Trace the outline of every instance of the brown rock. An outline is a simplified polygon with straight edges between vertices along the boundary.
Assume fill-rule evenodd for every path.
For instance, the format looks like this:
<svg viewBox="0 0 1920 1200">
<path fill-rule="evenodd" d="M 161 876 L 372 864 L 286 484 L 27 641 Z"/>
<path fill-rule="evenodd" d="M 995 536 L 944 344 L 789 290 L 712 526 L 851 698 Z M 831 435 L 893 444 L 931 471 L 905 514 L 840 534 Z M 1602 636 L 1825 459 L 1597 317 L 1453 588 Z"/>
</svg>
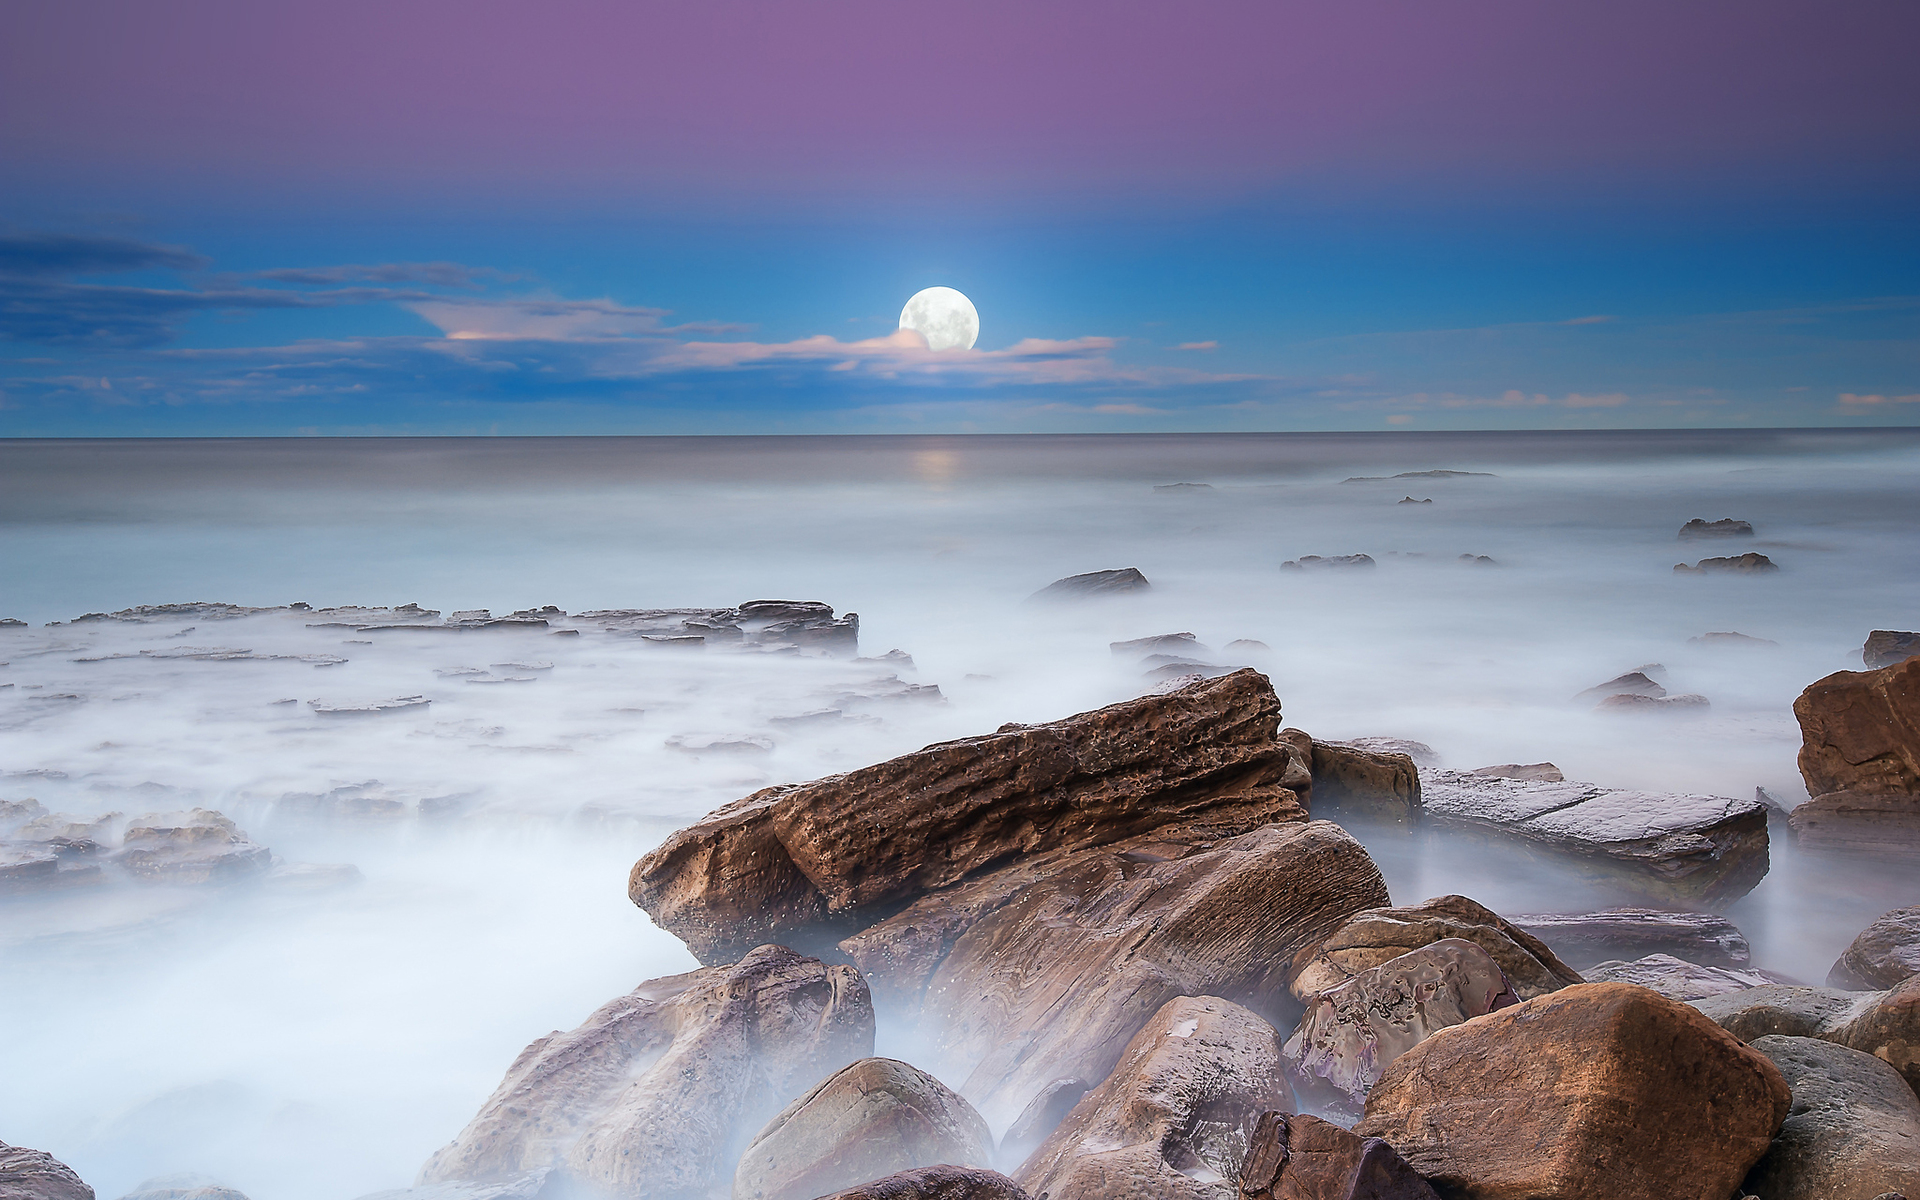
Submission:
<svg viewBox="0 0 1920 1200">
<path fill-rule="evenodd" d="M 1377 1138 L 1362 1138 L 1338 1126 L 1313 1116 L 1271 1112 L 1261 1115 L 1240 1175 L 1240 1200 L 1438 1200 L 1437 1194 L 1387 1143 Z"/>
<path fill-rule="evenodd" d="M 44 1151 L 12 1146 L 0 1142 L 0 1200 L 94 1200 L 94 1191 L 70 1168 Z"/>
<path fill-rule="evenodd" d="M 1280 1072 L 1279 1035 L 1269 1024 L 1245 1008 L 1214 997 L 1181 997 L 1162 1006 L 1130 1042 L 1107 1079 L 1087 1095 L 1013 1177 L 1030 1194 L 1056 1200 L 1103 1200 L 1126 1197 L 1232 1199 L 1249 1141 L 1263 1112 L 1293 1109 L 1292 1097 Z"/>
<path fill-rule="evenodd" d="M 1463 939 L 1486 951 L 1505 974 L 1520 999 L 1530 999 L 1583 980 L 1537 937 L 1467 897 L 1448 895 L 1427 900 L 1420 905 L 1360 911 L 1298 962 L 1292 991 L 1303 1001 L 1409 952 L 1445 939 Z"/>
<path fill-rule="evenodd" d="M 929 1067 L 952 1080 L 993 1125 L 1009 1122 L 1055 1080 L 1103 1080 L 1149 1015 L 1181 995 L 1217 995 L 1279 1017 L 1296 955 L 1309 951 L 1358 910 L 1386 900 L 1385 883 L 1359 843 L 1335 824 L 1315 822 L 1267 826 L 1220 842 L 1147 835 L 1111 847 L 1037 856 L 929 897 L 840 945 L 871 979 L 878 1002 L 931 1039 Z"/>
<path fill-rule="evenodd" d="M 131 822 L 124 833 L 122 849 L 112 856 L 119 866 L 138 881 L 171 884 L 229 883 L 262 876 L 272 865 L 272 852 L 254 842 L 227 817 L 211 810 L 195 809 L 190 812 L 140 817 Z"/>
<path fill-rule="evenodd" d="M 994 1144 L 987 1125 L 966 1101 L 928 1074 L 898 1060 L 871 1057 L 843 1067 L 796 1100 L 759 1131 L 741 1157 L 733 1179 L 733 1200 L 806 1200 L 904 1170 L 943 1164 L 978 1167 L 991 1166 Z"/>
<path fill-rule="evenodd" d="M 1875 630 L 1870 633 L 1862 649 L 1862 661 L 1867 668 L 1874 669 L 1895 665 L 1920 653 L 1920 633 L 1897 631 Z"/>
<path fill-rule="evenodd" d="M 1276 738 L 1281 709 L 1267 678 L 1251 670 L 1242 671 L 1056 721 L 933 746 L 877 765 L 810 783 L 770 788 L 730 804 L 674 835 L 634 866 L 629 894 L 664 928 L 685 940 L 703 962 L 723 961 L 758 943 L 776 940 L 813 951 L 898 912 L 916 899 L 1027 855 L 1108 844 L 1164 826 L 1189 825 L 1229 834 L 1306 816 L 1294 793 L 1283 784 L 1294 751 Z"/>
<path fill-rule="evenodd" d="M 1798 765 L 1811 797 L 1843 791 L 1886 796 L 1903 796 L 1920 809 L 1920 662 L 1911 660 L 1867 672 L 1837 672 L 1811 684 L 1793 704 L 1804 737 Z"/>
<path fill-rule="evenodd" d="M 650 982 L 595 1012 L 579 1029 L 538 1039 L 516 1059 L 503 1082 L 457 1139 L 432 1157 L 421 1173 L 419 1183 L 499 1180 L 549 1168 L 586 1191 L 664 1200 L 703 1200 L 728 1180 L 741 1148 L 783 1106 L 836 1068 L 871 1054 L 874 1025 L 868 988 L 855 970 L 805 958 L 783 947 L 763 945 L 732 966 L 713 967 Z"/>
<path fill-rule="evenodd" d="M 1580 969 L 1604 961 L 1632 959 L 1654 954 L 1667 954 L 1707 967 L 1744 967 L 1751 961 L 1750 945 L 1742 932 L 1730 920 L 1717 914 L 1636 907 L 1620 907 L 1591 912 L 1569 913 L 1515 914 L 1511 923 L 1549 944 L 1567 962 Z"/>
<path fill-rule="evenodd" d="M 1326 1082 L 1344 1099 L 1360 1103 L 1388 1065 L 1436 1031 L 1520 1002 L 1505 974 L 1486 951 L 1470 941 L 1448 938 L 1410 952 L 1364 972 L 1314 998 L 1282 1051 L 1301 1080 Z"/>
<path fill-rule="evenodd" d="M 1012 1180 L 994 1171 L 945 1165 L 939 1165 L 900 1172 L 834 1193 L 819 1200 L 1028 1200 L 1028 1194 Z"/>
<path fill-rule="evenodd" d="M 1357 1134 L 1384 1138 L 1445 1196 L 1486 1200 L 1725 1200 L 1768 1148 L 1788 1111 L 1789 1090 L 1776 1067 L 1689 1007 L 1630 984 L 1583 984 L 1440 1031 L 1400 1057 L 1373 1089 Z"/>
<path fill-rule="evenodd" d="M 1875 1057 L 1817 1039 L 1769 1036 L 1751 1043 L 1779 1069 L 1792 1091 L 1791 1110 L 1775 1142 L 1745 1180 L 1745 1189 L 1769 1200 L 1873 1200 L 1891 1189 L 1920 1193 L 1920 1101 L 1895 1071 Z"/>
<path fill-rule="evenodd" d="M 1901 1073 L 1916 1093 L 1920 1093 L 1920 975 L 1914 975 L 1883 994 L 1844 1025 L 1834 1029 L 1829 1040 L 1877 1056 Z"/>
<path fill-rule="evenodd" d="M 1908 977 L 1920 973 L 1920 906 L 1896 909 L 1884 914 L 1860 933 L 1836 961 L 1827 978 L 1827 986 L 1854 990 L 1873 990 L 1893 988 Z"/>
<path fill-rule="evenodd" d="M 1344 743 L 1312 741 L 1312 768 L 1314 799 L 1326 810 L 1336 810 L 1343 815 L 1379 818 L 1411 823 L 1421 819 L 1421 782 L 1413 759 L 1406 754 L 1367 749 Z"/>
</svg>

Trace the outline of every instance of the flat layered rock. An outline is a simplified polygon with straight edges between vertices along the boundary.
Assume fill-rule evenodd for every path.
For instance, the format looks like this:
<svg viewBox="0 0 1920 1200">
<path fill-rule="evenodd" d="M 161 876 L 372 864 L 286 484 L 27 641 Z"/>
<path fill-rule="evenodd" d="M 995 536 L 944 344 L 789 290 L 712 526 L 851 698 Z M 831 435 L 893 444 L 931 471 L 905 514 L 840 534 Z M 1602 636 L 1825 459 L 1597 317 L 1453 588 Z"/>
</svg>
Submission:
<svg viewBox="0 0 1920 1200">
<path fill-rule="evenodd" d="M 1424 820 L 1508 838 L 1564 856 L 1590 876 L 1672 903 L 1728 903 L 1748 893 L 1769 869 L 1766 809 L 1756 800 L 1607 788 L 1587 783 L 1512 780 L 1437 770 L 1421 777 Z"/>
<path fill-rule="evenodd" d="M 1107 844 L 1166 826 L 1192 826 L 1218 837 L 1307 816 L 1286 780 L 1306 773 L 1292 746 L 1277 738 L 1281 707 L 1266 676 L 1244 670 L 1056 721 L 940 744 L 870 767 L 809 783 L 769 788 L 728 805 L 673 835 L 634 866 L 629 894 L 661 927 L 682 938 L 702 962 L 723 962 L 765 941 L 824 951 L 841 938 L 893 915 L 922 896 L 1031 855 Z"/>
<path fill-rule="evenodd" d="M 1743 933 L 1729 920 L 1719 914 L 1634 907 L 1620 907 L 1592 912 L 1517 914 L 1510 918 L 1512 923 L 1552 946 L 1565 961 L 1579 969 L 1601 962 L 1665 954 L 1704 966 L 1735 968 L 1750 964 L 1751 948 Z"/>
<path fill-rule="evenodd" d="M 1430 899 L 1418 905 L 1371 909 L 1359 912 L 1296 961 L 1292 990 L 1303 1002 L 1404 954 L 1446 939 L 1466 940 L 1486 952 L 1501 969 L 1521 999 L 1531 999 L 1584 980 L 1539 938 L 1467 897 L 1449 895 Z"/>
<path fill-rule="evenodd" d="M 1602 983 L 1572 987 L 1438 1032 L 1400 1057 L 1374 1086 L 1356 1134 L 1383 1138 L 1443 1195 L 1481 1200 L 1726 1200 L 1767 1150 L 1788 1112 L 1790 1092 L 1777 1067 L 1690 1008 L 1632 984 Z"/>
<path fill-rule="evenodd" d="M 746 1142 L 785 1106 L 830 1073 L 873 1052 L 874 1017 L 869 990 L 854 968 L 827 965 L 779 946 L 761 946 L 736 963 L 652 981 L 597 1011 L 577 1029 L 540 1038 L 523 1051 L 472 1123 L 425 1165 L 417 1184 L 497 1183 L 544 1171 L 587 1193 L 646 1197 L 650 1200 L 704 1200 L 726 1187 Z"/>
<path fill-rule="evenodd" d="M 1876 920 L 1860 933 L 1836 961 L 1827 978 L 1827 986 L 1863 990 L 1893 988 L 1910 976 L 1920 973 L 1920 906 L 1892 910 Z"/>
<path fill-rule="evenodd" d="M 1793 1091 L 1791 1111 L 1771 1148 L 1746 1178 L 1744 1189 L 1768 1200 L 1876 1200 L 1891 1191 L 1920 1197 L 1920 1101 L 1896 1071 L 1871 1055 L 1817 1039 L 1770 1036 L 1753 1041 L 1752 1049 L 1769 1057 Z"/>
<path fill-rule="evenodd" d="M 944 1078 L 963 1080 L 959 1090 L 995 1125 L 1009 1124 L 1056 1080 L 1103 1080 L 1149 1014 L 1179 995 L 1213 995 L 1274 1015 L 1291 1006 L 1287 993 L 1294 965 L 1358 910 L 1379 906 L 1387 897 L 1385 883 L 1359 843 L 1332 822 L 1270 825 L 1220 841 L 1152 833 L 1114 846 L 1030 857 L 983 878 L 926 897 L 896 916 L 840 943 L 871 981 L 878 1004 L 929 1039 L 928 1066 Z"/>
<path fill-rule="evenodd" d="M 1726 518 L 1710 522 L 1700 518 L 1688 520 L 1679 530 L 1678 539 L 1685 540 L 1708 538 L 1749 537 L 1754 535 L 1753 526 L 1748 521 Z"/>
<path fill-rule="evenodd" d="M 186 813 L 144 816 L 128 823 L 121 848 L 111 860 L 131 877 L 144 882 L 175 884 L 233 883 L 263 876 L 272 866 L 271 850 L 252 841 L 232 820 L 213 810 L 196 809 Z"/>
<path fill-rule="evenodd" d="M 1437 1193 L 1382 1139 L 1363 1138 L 1339 1126 L 1313 1116 L 1271 1112 L 1262 1115 L 1241 1169 L 1239 1200 L 1439 1200 Z"/>
<path fill-rule="evenodd" d="M 1695 964 L 1664 954 L 1654 954 L 1636 960 L 1603 962 L 1583 969 L 1588 982 L 1623 982 L 1645 987 L 1673 1000 L 1684 1002 L 1780 983 L 1779 977 L 1753 970 L 1741 970 Z"/>
<path fill-rule="evenodd" d="M 1129 1196 L 1187 1200 L 1233 1200 L 1249 1140 L 1264 1112 L 1293 1110 L 1293 1099 L 1280 1073 L 1279 1036 L 1272 1026 L 1247 1009 L 1215 997 L 1182 997 L 1159 1008 L 1126 1046 L 1110 1075 L 1076 1105 L 1063 1123 L 1013 1175 L 1029 1194 L 1056 1200 L 1101 1200 Z"/>
</svg>

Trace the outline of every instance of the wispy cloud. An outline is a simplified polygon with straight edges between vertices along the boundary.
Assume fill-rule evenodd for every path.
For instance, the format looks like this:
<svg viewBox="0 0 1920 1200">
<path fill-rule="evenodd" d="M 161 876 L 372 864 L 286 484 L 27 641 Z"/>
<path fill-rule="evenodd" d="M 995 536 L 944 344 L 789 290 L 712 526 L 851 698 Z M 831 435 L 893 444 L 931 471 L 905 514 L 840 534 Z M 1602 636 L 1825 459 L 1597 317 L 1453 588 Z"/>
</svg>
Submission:
<svg viewBox="0 0 1920 1200">
<path fill-rule="evenodd" d="M 1219 344 L 1216 340 L 1180 343 L 1176 348 L 1183 351 L 1212 351 L 1217 349 Z"/>
<path fill-rule="evenodd" d="M 1914 393 L 1897 395 L 1840 393 L 1837 398 L 1840 406 L 1843 410 L 1866 411 L 1890 405 L 1909 404 L 1920 404 L 1920 393 Z"/>
<path fill-rule="evenodd" d="M 335 286 L 352 283 L 391 285 L 409 284 L 477 290 L 491 283 L 515 282 L 522 277 L 485 267 L 474 267 L 454 262 L 439 261 L 377 264 L 349 264 L 329 267 L 276 269 L 256 272 L 250 277 L 264 281 L 311 286 Z"/>
<path fill-rule="evenodd" d="M 114 273 L 153 269 L 194 270 L 206 266 L 208 261 L 184 248 L 143 242 L 123 237 L 30 232 L 0 235 L 0 272 L 31 276 L 63 276 Z"/>
</svg>

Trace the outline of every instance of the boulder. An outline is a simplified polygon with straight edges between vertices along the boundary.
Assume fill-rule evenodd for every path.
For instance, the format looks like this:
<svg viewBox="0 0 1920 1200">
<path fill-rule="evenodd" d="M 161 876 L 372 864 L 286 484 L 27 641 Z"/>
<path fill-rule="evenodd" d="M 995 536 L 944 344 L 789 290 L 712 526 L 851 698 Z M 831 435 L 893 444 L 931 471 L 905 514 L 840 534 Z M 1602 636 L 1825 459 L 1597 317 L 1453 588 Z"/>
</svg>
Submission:
<svg viewBox="0 0 1920 1200">
<path fill-rule="evenodd" d="M 1664 697 L 1667 693 L 1663 686 L 1649 677 L 1642 671 L 1632 671 L 1575 694 L 1575 702 L 1594 702 L 1616 695 L 1639 695 L 1653 697 Z"/>
<path fill-rule="evenodd" d="M 1920 1093 L 1920 975 L 1914 975 L 1879 996 L 1875 1002 L 1863 1008 L 1845 1025 L 1834 1030 L 1830 1040 L 1879 1057 L 1901 1073 L 1916 1093 Z"/>
<path fill-rule="evenodd" d="M 900 1172 L 836 1192 L 819 1200 L 1029 1200 L 1027 1193 L 1012 1180 L 994 1171 L 945 1165 L 940 1165 Z"/>
<path fill-rule="evenodd" d="M 1794 811 L 1793 823 L 1802 840 L 1823 844 L 1893 840 L 1902 843 L 1920 842 L 1920 660 L 1910 658 L 1890 666 L 1863 672 L 1837 672 L 1811 684 L 1792 706 L 1804 737 L 1798 765 L 1812 800 Z"/>
<path fill-rule="evenodd" d="M 272 852 L 252 841 L 232 820 L 212 810 L 195 809 L 190 812 L 139 817 L 127 825 L 121 849 L 111 857 L 129 875 L 144 882 L 178 884 L 231 883 L 263 876 L 272 866 Z"/>
<path fill-rule="evenodd" d="M 1769 1036 L 1756 1039 L 1750 1046 L 1774 1063 L 1792 1090 L 1791 1110 L 1774 1144 L 1746 1178 L 1745 1189 L 1769 1200 L 1875 1200 L 1889 1191 L 1920 1195 L 1920 1101 L 1895 1071 L 1873 1056 L 1814 1038 Z"/>
<path fill-rule="evenodd" d="M 1895 909 L 1882 915 L 1859 934 L 1836 961 L 1827 978 L 1827 986 L 1855 990 L 1890 989 L 1911 976 L 1920 973 L 1920 906 Z"/>
<path fill-rule="evenodd" d="M 1329 809 L 1337 809 L 1342 815 L 1369 817 L 1409 823 L 1418 822 L 1421 812 L 1421 785 L 1416 763 L 1408 754 L 1342 743 L 1311 740 L 1313 800 Z"/>
<path fill-rule="evenodd" d="M 1472 1200 L 1725 1200 L 1765 1152 L 1788 1111 L 1789 1090 L 1778 1069 L 1691 1008 L 1630 984 L 1582 984 L 1436 1032 L 1391 1065 L 1370 1094 L 1357 1135 L 1383 1138 L 1444 1195 Z"/>
<path fill-rule="evenodd" d="M 1369 751 L 1406 755 L 1420 768 L 1436 767 L 1441 765 L 1440 757 L 1433 747 L 1421 742 L 1407 739 L 1379 736 L 1367 736 L 1357 738 L 1329 741 L 1328 745 L 1346 746 Z"/>
<path fill-rule="evenodd" d="M 1751 1041 L 1764 1036 L 1814 1037 L 1877 1056 L 1900 1073 L 1920 1093 L 1920 974 L 1884 992 L 1852 992 L 1829 988 L 1774 985 L 1694 1001 L 1695 1007 L 1742 1041 Z"/>
<path fill-rule="evenodd" d="M 1750 522 L 1728 518 L 1710 522 L 1696 517 L 1681 527 L 1678 536 L 1679 540 L 1690 540 L 1704 538 L 1749 537 L 1754 536 L 1754 530 Z"/>
<path fill-rule="evenodd" d="M 73 1170 L 44 1151 L 12 1146 L 0 1141 L 0 1200 L 94 1200 L 95 1193 Z"/>
<path fill-rule="evenodd" d="M 1874 669 L 1896 665 L 1915 655 L 1920 655 L 1920 633 L 1899 631 L 1875 630 L 1870 633 L 1862 649 L 1862 661 L 1867 668 Z"/>
<path fill-rule="evenodd" d="M 1702 966 L 1743 967 L 1750 963 L 1750 945 L 1740 930 L 1728 919 L 1718 914 L 1633 907 L 1622 907 L 1583 913 L 1518 914 L 1511 918 L 1512 923 L 1552 946 L 1565 961 L 1582 970 L 1598 962 L 1636 958 L 1658 954 L 1671 955 Z"/>
<path fill-rule="evenodd" d="M 1124 1196 L 1203 1200 L 1232 1200 L 1250 1139 L 1263 1113 L 1273 1110 L 1292 1112 L 1293 1099 L 1280 1071 L 1280 1039 L 1273 1027 L 1252 1012 L 1219 997 L 1181 997 L 1159 1008 L 1128 1044 L 1109 1076 L 1078 1103 L 1060 1126 L 1013 1175 L 1029 1194 L 1056 1200 L 1103 1200 Z"/>
<path fill-rule="evenodd" d="M 967 1102 L 930 1075 L 906 1063 L 886 1058 L 868 1058 L 843 1067 L 793 1102 L 761 1129 L 743 1153 L 733 1178 L 733 1200 L 807 1200 L 900 1171 L 943 1164 L 986 1168 L 992 1164 L 994 1143 L 986 1123 Z"/>
<path fill-rule="evenodd" d="M 578 1029 L 538 1039 L 517 1057 L 503 1082 L 461 1134 L 427 1162 L 417 1183 L 501 1181 L 548 1169 L 579 1190 L 660 1200 L 705 1200 L 729 1179 L 742 1147 L 772 1116 L 830 1072 L 872 1053 L 874 1014 L 866 983 L 851 966 L 829 966 L 780 946 L 762 946 L 731 966 L 713 967 L 650 982 L 593 1013 Z"/>
<path fill-rule="evenodd" d="M 1480 776 L 1528 781 L 1563 782 L 1566 777 L 1557 766 L 1549 762 L 1532 764 L 1501 764 L 1475 769 L 1467 773 Z"/>
<path fill-rule="evenodd" d="M 937 744 L 893 760 L 810 783 L 772 787 L 730 804 L 672 835 L 635 865 L 629 895 L 663 928 L 684 939 L 702 963 L 728 961 L 754 945 L 775 940 L 813 953 L 898 912 L 922 896 L 1029 855 L 1109 844 L 1162 826 L 1183 825 L 1234 835 L 1271 822 L 1304 820 L 1307 812 L 1285 780 L 1308 776 L 1293 747 L 1277 738 L 1281 706 L 1265 676 L 1245 669 L 1046 724 L 1005 727 L 993 734 Z"/>
<path fill-rule="evenodd" d="M 929 1042 L 927 1066 L 958 1087 L 993 1125 L 1004 1127 L 1057 1080 L 1103 1080 L 1151 1013 L 1179 995 L 1217 995 L 1279 1020 L 1296 1011 L 1287 991 L 1295 964 L 1357 911 L 1385 903 L 1386 886 L 1363 847 L 1336 824 L 1314 821 L 1272 825 L 1218 841 L 1165 830 L 1106 847 L 1029 857 L 983 878 L 928 896 L 896 916 L 842 942 L 840 949 L 871 979 L 877 1001 L 892 1016 L 922 1031 Z"/>
<path fill-rule="evenodd" d="M 1030 601 L 1055 602 L 1083 600 L 1135 593 L 1150 590 L 1151 583 L 1137 568 L 1125 568 L 1084 573 L 1059 579 L 1031 596 Z"/>
<path fill-rule="evenodd" d="M 1239 1177 L 1239 1200 L 1438 1200 L 1438 1195 L 1387 1143 L 1378 1138 L 1362 1138 L 1337 1125 L 1313 1116 L 1271 1112 L 1261 1115 Z"/>
<path fill-rule="evenodd" d="M 1562 857 L 1591 879 L 1628 888 L 1659 900 L 1680 905 L 1730 903 L 1749 892 L 1769 870 L 1767 823 L 1764 806 L 1755 800 L 1614 789 L 1578 782 L 1521 781 L 1434 770 L 1422 777 L 1423 820 L 1506 839 Z"/>
<path fill-rule="evenodd" d="M 1765 972 L 1699 965 L 1665 954 L 1655 954 L 1631 961 L 1607 961 L 1582 969 L 1588 982 L 1623 982 L 1645 987 L 1673 1000 L 1685 1002 L 1782 982 L 1780 978 Z"/>
<path fill-rule="evenodd" d="M 1675 565 L 1674 572 L 1684 574 L 1716 573 L 1721 574 L 1759 574 L 1779 571 L 1779 567 L 1765 555 L 1753 552 L 1749 552 L 1738 556 L 1706 558 L 1691 566 L 1682 563 Z"/>
<path fill-rule="evenodd" d="M 1429 899 L 1420 905 L 1371 909 L 1356 914 L 1295 963 L 1294 994 L 1304 1001 L 1410 952 L 1447 939 L 1466 940 L 1487 953 L 1500 968 L 1520 999 L 1530 999 L 1583 981 L 1581 977 L 1538 938 L 1469 898 L 1451 895 Z"/>
<path fill-rule="evenodd" d="M 1485 950 L 1463 939 L 1443 939 L 1367 970 L 1312 999 L 1283 1052 L 1299 1079 L 1318 1089 L 1321 1080 L 1343 1100 L 1359 1105 L 1391 1062 L 1436 1031 L 1520 1002 L 1505 974 Z"/>
<path fill-rule="evenodd" d="M 1334 556 L 1307 555 L 1295 560 L 1286 560 L 1281 565 L 1283 569 L 1297 570 L 1352 569 L 1372 569 L 1378 564 L 1370 555 L 1362 554 Z"/>
</svg>

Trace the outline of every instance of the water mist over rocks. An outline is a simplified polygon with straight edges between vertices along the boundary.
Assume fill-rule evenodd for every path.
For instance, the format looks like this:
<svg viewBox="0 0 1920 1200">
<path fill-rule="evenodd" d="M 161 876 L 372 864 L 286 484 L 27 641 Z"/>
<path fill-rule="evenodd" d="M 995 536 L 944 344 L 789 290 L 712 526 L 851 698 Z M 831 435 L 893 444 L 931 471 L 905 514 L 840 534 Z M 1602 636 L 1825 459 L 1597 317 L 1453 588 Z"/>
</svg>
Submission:
<svg viewBox="0 0 1920 1200">
<path fill-rule="evenodd" d="M 1397 737 L 1432 746 L 1439 770 L 1551 761 L 1568 779 L 1619 790 L 1802 802 L 1792 701 L 1812 681 L 1859 664 L 1866 634 L 1920 625 L 1920 535 L 1908 516 L 1920 484 L 1920 437 L 1838 433 L 233 443 L 0 444 L 0 618 L 0 699 L 0 798 L 87 820 L 210 809 L 286 864 L 351 865 L 364 879 L 304 888 L 141 885 L 129 880 L 0 900 L 0 1018 L 9 1030 L 0 1137 L 53 1152 L 107 1197 L 173 1171 L 203 1171 L 259 1200 L 339 1200 L 402 1185 L 472 1117 L 527 1042 L 696 960 L 625 900 L 627 869 L 673 831 L 750 792 L 872 765 L 934 742 L 1055 719 L 1148 692 L 1156 670 L 1258 668 L 1314 739 Z M 1766 878 L 1724 907 L 1759 967 L 1812 985 L 1882 912 L 1920 902 L 1910 863 L 1804 850 L 1776 829 Z M 1397 905 L 1460 893 L 1507 917 L 1647 904 L 1520 843 L 1352 819 Z M 857 645 L 723 643 L 724 634 L 581 619 L 590 611 L 683 608 L 704 621 L 752 596 L 815 600 L 860 615 Z M 1675 577 L 1675 529 L 1723 513 L 1751 523 L 1774 572 Z M 1658 662 L 1666 691 L 1708 697 L 1707 710 L 1597 713 L 1575 693 Z M 199 597 L 250 607 L 422 606 L 442 614 L 332 622 L 308 612 L 173 611 L 139 622 L 72 618 Z M 1053 580 L 1130 567 L 1152 586 L 1069 605 L 1025 603 Z M 877 1050 L 940 1074 L 908 1030 L 881 1023 Z M 1373 569 L 1282 571 L 1284 561 L 1365 554 Z M 1195 636 L 1135 655 L 1110 646 L 1178 632 Z M 1409 471 L 1418 481 L 1433 505 L 1401 506 Z M 1731 630 L 1778 645 L 1697 639 Z"/>
</svg>

